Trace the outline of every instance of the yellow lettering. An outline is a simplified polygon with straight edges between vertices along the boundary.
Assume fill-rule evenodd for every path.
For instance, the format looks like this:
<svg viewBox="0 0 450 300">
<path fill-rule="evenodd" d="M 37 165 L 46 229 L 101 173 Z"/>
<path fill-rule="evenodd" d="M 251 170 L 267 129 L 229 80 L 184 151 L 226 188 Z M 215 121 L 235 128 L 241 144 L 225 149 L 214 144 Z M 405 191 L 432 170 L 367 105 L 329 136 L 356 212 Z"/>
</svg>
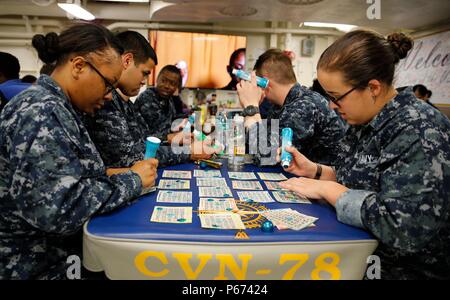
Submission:
<svg viewBox="0 0 450 300">
<path fill-rule="evenodd" d="M 198 254 L 197 257 L 200 261 L 195 271 L 193 271 L 191 266 L 188 261 L 192 258 L 192 254 L 186 253 L 173 253 L 173 257 L 176 258 L 181 268 L 184 272 L 186 276 L 186 279 L 193 280 L 197 279 L 199 275 L 204 268 L 207 262 L 212 258 L 212 254 Z"/>
<path fill-rule="evenodd" d="M 242 262 L 242 266 L 240 269 L 236 262 L 231 254 L 217 254 L 215 258 L 219 260 L 220 266 L 219 274 L 213 279 L 218 280 L 225 280 L 229 279 L 225 275 L 225 266 L 227 266 L 234 277 L 238 280 L 245 280 L 247 271 L 248 265 L 249 260 L 253 258 L 251 254 L 243 254 L 237 255 Z"/>
<path fill-rule="evenodd" d="M 298 269 L 309 259 L 309 255 L 307 254 L 282 254 L 280 257 L 279 264 L 282 265 L 288 261 L 298 261 L 293 267 L 286 272 L 282 278 L 282 280 L 290 280 L 294 279 L 295 274 Z"/>
<path fill-rule="evenodd" d="M 162 277 L 168 274 L 170 270 L 166 269 L 161 270 L 163 271 L 157 272 L 153 271 L 147 268 L 146 263 L 145 265 L 146 260 L 150 257 L 153 257 L 159 260 L 163 265 L 167 265 L 168 261 L 164 253 L 162 252 L 149 251 L 145 251 L 140 253 L 135 257 L 135 265 L 138 270 L 142 273 L 147 276 L 154 277 Z"/>
<path fill-rule="evenodd" d="M 330 280 L 339 280 L 341 276 L 341 272 L 337 266 L 339 264 L 340 260 L 339 254 L 328 252 L 322 254 L 315 260 L 315 264 L 316 268 L 312 271 L 311 276 L 312 280 L 321 280 L 320 273 L 321 271 L 329 273 L 331 276 Z M 327 258 L 331 258 L 331 262 L 327 262 L 326 260 Z"/>
</svg>

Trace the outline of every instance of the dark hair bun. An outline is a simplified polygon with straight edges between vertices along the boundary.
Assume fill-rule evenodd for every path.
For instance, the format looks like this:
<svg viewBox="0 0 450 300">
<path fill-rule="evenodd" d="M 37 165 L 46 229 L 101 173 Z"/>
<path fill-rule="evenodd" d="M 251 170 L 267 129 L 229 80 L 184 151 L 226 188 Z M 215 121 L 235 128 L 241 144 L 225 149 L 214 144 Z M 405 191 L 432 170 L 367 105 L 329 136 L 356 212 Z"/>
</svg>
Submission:
<svg viewBox="0 0 450 300">
<path fill-rule="evenodd" d="M 59 47 L 59 38 L 57 34 L 53 32 L 51 32 L 45 35 L 38 34 L 33 37 L 32 42 L 33 47 L 37 50 L 39 58 L 45 63 L 50 64 L 56 61 L 58 57 Z"/>
<path fill-rule="evenodd" d="M 413 47 L 414 42 L 411 38 L 406 35 L 402 33 L 391 33 L 387 38 L 387 40 L 391 45 L 395 52 L 398 57 L 397 61 L 406 57 L 408 53 Z"/>
</svg>

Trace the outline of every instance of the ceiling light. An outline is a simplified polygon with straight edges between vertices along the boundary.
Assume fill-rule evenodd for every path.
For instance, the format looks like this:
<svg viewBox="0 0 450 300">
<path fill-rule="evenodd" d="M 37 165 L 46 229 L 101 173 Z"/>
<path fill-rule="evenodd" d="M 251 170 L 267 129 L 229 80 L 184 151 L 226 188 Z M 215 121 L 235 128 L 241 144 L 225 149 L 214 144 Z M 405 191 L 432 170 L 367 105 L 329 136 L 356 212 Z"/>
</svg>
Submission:
<svg viewBox="0 0 450 300">
<path fill-rule="evenodd" d="M 248 6 L 234 5 L 226 7 L 225 7 L 220 10 L 220 12 L 222 15 L 234 17 L 246 17 L 254 15 L 258 12 L 256 8 Z"/>
<path fill-rule="evenodd" d="M 169 6 L 175 5 L 175 3 L 169 3 L 162 1 L 160 1 L 152 0 L 150 4 L 149 18 L 152 19 L 154 13 L 157 11 Z"/>
<path fill-rule="evenodd" d="M 358 26 L 353 25 L 343 24 L 327 23 L 317 22 L 304 22 L 303 25 L 313 27 L 320 27 L 335 28 L 339 30 L 344 32 L 348 32 L 357 27 Z"/>
<path fill-rule="evenodd" d="M 31 0 L 32 3 L 42 7 L 46 7 L 54 3 L 56 1 L 54 0 Z"/>
<path fill-rule="evenodd" d="M 79 19 L 90 21 L 94 20 L 95 16 L 85 9 L 80 6 L 81 5 L 70 3 L 58 3 L 59 7 L 64 10 L 71 15 Z"/>
</svg>

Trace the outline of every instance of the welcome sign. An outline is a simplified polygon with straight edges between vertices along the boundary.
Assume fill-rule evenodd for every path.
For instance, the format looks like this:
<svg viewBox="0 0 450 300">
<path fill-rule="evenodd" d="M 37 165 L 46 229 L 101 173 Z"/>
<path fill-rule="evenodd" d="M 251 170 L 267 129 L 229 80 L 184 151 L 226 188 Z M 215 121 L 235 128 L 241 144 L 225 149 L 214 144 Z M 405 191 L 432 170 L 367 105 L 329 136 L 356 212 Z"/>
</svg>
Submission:
<svg viewBox="0 0 450 300">
<path fill-rule="evenodd" d="M 450 105 L 450 31 L 445 32 L 421 38 L 414 41 L 414 47 L 405 59 L 401 60 L 397 68 L 396 81 L 395 83 L 396 87 L 409 86 L 420 84 L 424 85 L 433 92 L 431 100 L 433 103 Z"/>
</svg>

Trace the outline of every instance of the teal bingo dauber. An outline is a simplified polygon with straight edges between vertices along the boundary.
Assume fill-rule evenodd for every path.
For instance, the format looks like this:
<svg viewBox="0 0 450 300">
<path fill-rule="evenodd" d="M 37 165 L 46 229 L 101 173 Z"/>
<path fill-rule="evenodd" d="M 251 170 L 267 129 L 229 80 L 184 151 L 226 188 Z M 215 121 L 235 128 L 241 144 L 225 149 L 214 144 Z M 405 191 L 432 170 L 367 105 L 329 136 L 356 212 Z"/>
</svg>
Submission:
<svg viewBox="0 0 450 300">
<path fill-rule="evenodd" d="M 251 81 L 251 74 L 242 70 L 234 69 L 232 70 L 232 74 L 233 74 L 242 79 L 247 81 Z M 262 88 L 267 88 L 269 81 L 268 79 L 257 76 L 256 75 L 257 86 L 261 87 Z"/>
<path fill-rule="evenodd" d="M 291 128 L 283 128 L 282 133 L 282 149 L 281 160 L 281 164 L 283 168 L 288 168 L 292 160 L 292 154 L 286 151 L 285 149 L 286 147 L 290 147 L 292 146 L 292 142 L 293 132 Z"/>
<path fill-rule="evenodd" d="M 144 159 L 155 158 L 156 156 L 157 151 L 160 145 L 161 141 L 159 138 L 155 137 L 147 137 L 146 141 L 145 142 L 146 148 L 144 156 Z"/>
</svg>

